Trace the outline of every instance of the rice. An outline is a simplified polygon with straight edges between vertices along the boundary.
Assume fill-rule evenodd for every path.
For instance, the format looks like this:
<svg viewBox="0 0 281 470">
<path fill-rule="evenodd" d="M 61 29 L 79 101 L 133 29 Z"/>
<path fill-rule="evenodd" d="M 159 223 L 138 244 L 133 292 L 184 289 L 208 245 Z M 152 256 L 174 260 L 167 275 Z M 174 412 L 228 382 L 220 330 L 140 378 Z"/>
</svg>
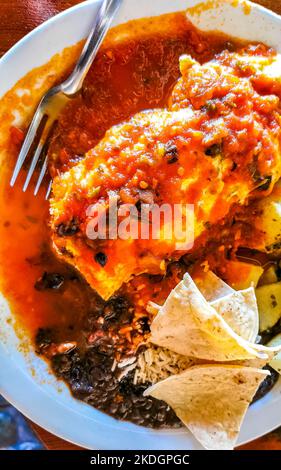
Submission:
<svg viewBox="0 0 281 470">
<path fill-rule="evenodd" d="M 194 364 L 194 360 L 190 358 L 173 352 L 167 349 L 150 344 L 148 344 L 146 349 L 138 355 L 134 379 L 134 384 L 148 382 L 154 384 L 172 375 L 180 373 L 190 367 Z"/>
</svg>

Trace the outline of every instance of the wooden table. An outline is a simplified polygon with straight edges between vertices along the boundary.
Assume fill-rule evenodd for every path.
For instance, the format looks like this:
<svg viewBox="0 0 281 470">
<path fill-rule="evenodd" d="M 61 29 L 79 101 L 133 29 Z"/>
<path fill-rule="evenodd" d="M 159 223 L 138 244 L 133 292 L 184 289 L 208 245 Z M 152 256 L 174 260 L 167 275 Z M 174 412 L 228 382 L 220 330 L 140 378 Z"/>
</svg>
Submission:
<svg viewBox="0 0 281 470">
<path fill-rule="evenodd" d="M 17 41 L 35 27 L 55 14 L 80 2 L 79 0 L 0 0 L 0 57 L 4 53 Z M 33 428 L 48 449 L 57 450 L 75 450 L 80 448 L 60 439 L 54 436 L 32 423 Z M 274 432 L 243 447 L 243 449 L 248 449 L 265 450 L 263 449 L 281 450 L 281 427 Z M 257 2 L 273 10 L 277 13 L 281 14 L 281 0 L 258 0 Z"/>
</svg>

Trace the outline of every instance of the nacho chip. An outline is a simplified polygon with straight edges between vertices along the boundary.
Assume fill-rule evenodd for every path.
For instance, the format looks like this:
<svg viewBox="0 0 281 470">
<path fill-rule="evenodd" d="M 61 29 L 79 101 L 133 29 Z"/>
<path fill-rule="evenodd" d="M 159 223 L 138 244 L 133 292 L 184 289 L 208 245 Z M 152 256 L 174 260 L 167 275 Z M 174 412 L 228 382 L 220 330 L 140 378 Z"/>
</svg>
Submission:
<svg viewBox="0 0 281 470">
<path fill-rule="evenodd" d="M 181 374 L 172 376 L 150 387 L 144 393 L 145 397 L 149 395 L 157 399 L 165 401 L 175 412 L 179 418 L 205 448 L 211 450 L 228 450 L 234 447 L 246 412 L 259 386 L 270 372 L 248 367 L 229 365 L 203 365 L 191 367 Z"/>
<path fill-rule="evenodd" d="M 249 288 L 242 291 L 236 291 L 229 286 L 212 272 L 208 271 L 207 273 L 203 272 L 196 276 L 193 280 L 203 296 L 216 310 L 237 334 L 248 341 L 255 342 L 259 329 L 259 315 L 254 287 Z M 153 302 L 149 302 L 147 306 L 147 310 L 150 314 L 155 315 L 159 312 L 160 306 Z"/>
<path fill-rule="evenodd" d="M 210 304 L 217 312 L 239 336 L 250 342 L 255 342 L 259 331 L 259 316 L 254 287 L 251 287 L 242 291 L 234 291 L 226 297 L 222 297 L 214 301 L 210 302 Z"/>
<path fill-rule="evenodd" d="M 231 294 L 236 291 L 233 289 L 221 279 L 217 276 L 211 271 L 203 272 L 205 271 L 199 271 L 201 272 L 194 277 L 194 281 L 201 293 L 208 302 L 212 302 L 217 300 L 223 297 Z"/>
<path fill-rule="evenodd" d="M 170 294 L 153 321 L 151 325 L 151 336 L 150 341 L 159 346 L 165 347 L 179 354 L 207 360 L 220 362 L 253 359 L 254 358 L 267 359 L 266 348 L 261 346 L 252 344 L 245 340 L 237 334 L 205 299 L 198 289 L 190 276 L 186 274 L 183 279 Z"/>
</svg>

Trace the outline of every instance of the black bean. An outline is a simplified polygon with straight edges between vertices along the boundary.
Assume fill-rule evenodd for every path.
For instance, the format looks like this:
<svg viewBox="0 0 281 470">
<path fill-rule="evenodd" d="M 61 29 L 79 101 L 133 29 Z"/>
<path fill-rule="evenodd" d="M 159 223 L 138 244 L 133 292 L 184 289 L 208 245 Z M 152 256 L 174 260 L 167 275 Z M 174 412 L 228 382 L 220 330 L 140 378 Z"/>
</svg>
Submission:
<svg viewBox="0 0 281 470">
<path fill-rule="evenodd" d="M 111 324 L 118 321 L 119 329 L 121 324 L 127 324 L 132 320 L 133 314 L 130 307 L 131 307 L 129 300 L 125 297 L 120 295 L 115 295 L 110 300 L 105 303 L 102 316 L 103 316 L 106 322 L 111 322 Z"/>
<path fill-rule="evenodd" d="M 78 233 L 80 229 L 79 226 L 80 225 L 78 219 L 75 217 L 68 222 L 59 224 L 56 228 L 56 233 L 61 237 L 73 236 Z"/>
<path fill-rule="evenodd" d="M 141 317 L 138 322 L 141 327 L 141 330 L 143 334 L 151 332 L 150 331 L 150 323 L 148 317 Z"/>
<path fill-rule="evenodd" d="M 222 154 L 222 144 L 220 143 L 216 143 L 212 145 L 205 150 L 205 154 L 208 156 L 215 157 Z"/>
<path fill-rule="evenodd" d="M 140 425 L 152 428 L 179 427 L 180 423 L 174 412 L 163 402 L 150 397 L 144 397 L 143 392 L 151 383 L 139 384 L 134 384 L 134 370 L 129 373 L 119 381 L 115 372 L 111 370 L 114 357 L 114 350 L 112 350 L 110 357 L 100 353 L 100 346 L 96 345 L 85 350 L 87 351 L 77 349 L 68 355 L 63 355 L 52 357 L 52 366 L 58 377 L 64 379 L 69 385 L 74 396 L 79 399 L 84 401 L 98 409 L 111 415 L 118 419 L 127 420 Z M 122 312 L 127 304 L 127 300 L 121 296 L 116 296 L 116 299 L 111 299 L 111 303 Z M 104 339 L 105 343 L 110 343 L 110 339 L 106 337 L 106 331 Z M 52 341 L 51 336 L 47 341 Z"/>
<path fill-rule="evenodd" d="M 262 398 L 273 388 L 277 381 L 279 377 L 279 375 L 274 369 L 269 366 L 265 366 L 264 369 L 270 371 L 270 375 L 266 377 L 264 381 L 262 382 L 253 399 L 252 402 L 253 403 L 258 400 Z"/>
<path fill-rule="evenodd" d="M 137 210 L 140 214 L 142 206 L 142 201 L 139 199 L 136 203 L 135 205 L 137 209 Z"/>
<path fill-rule="evenodd" d="M 81 369 L 77 368 L 79 367 L 74 367 L 71 372 L 72 373 L 72 377 L 74 381 L 79 381 L 81 378 Z"/>
<path fill-rule="evenodd" d="M 38 352 L 42 353 L 42 350 L 47 347 L 52 343 L 54 342 L 54 331 L 49 328 L 39 328 L 36 334 L 35 338 L 35 342 L 36 346 L 39 350 Z"/>
<path fill-rule="evenodd" d="M 102 267 L 104 267 L 106 265 L 107 261 L 107 255 L 103 252 L 99 252 L 95 254 L 94 258 L 97 263 Z"/>
<path fill-rule="evenodd" d="M 260 343 L 264 345 L 265 345 L 273 338 L 277 335 L 281 333 L 281 320 L 279 320 L 273 327 L 267 330 L 261 334 L 261 336 Z"/>
<path fill-rule="evenodd" d="M 43 276 L 39 279 L 36 282 L 34 288 L 39 291 L 50 290 L 56 290 L 60 289 L 63 285 L 65 280 L 63 275 L 56 273 L 50 273 L 44 272 Z"/>
</svg>

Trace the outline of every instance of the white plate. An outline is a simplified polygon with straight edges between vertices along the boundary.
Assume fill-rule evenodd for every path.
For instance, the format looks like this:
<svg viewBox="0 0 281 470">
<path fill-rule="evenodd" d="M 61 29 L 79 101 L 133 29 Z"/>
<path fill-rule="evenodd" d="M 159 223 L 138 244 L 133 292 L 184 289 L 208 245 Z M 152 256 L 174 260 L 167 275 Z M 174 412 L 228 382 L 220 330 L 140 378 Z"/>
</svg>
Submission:
<svg viewBox="0 0 281 470">
<path fill-rule="evenodd" d="M 64 384 L 57 381 L 49 371 L 45 363 L 31 352 L 24 355 L 18 350 L 18 340 L 11 325 L 5 321 L 12 314 L 3 298 L 0 307 L 1 330 L 0 335 L 0 392 L 29 418 L 54 434 L 86 448 L 97 449 L 195 449 L 201 448 L 189 432 L 181 430 L 175 431 L 158 431 L 142 428 L 132 424 L 118 421 L 73 398 Z M 0 97 L 8 90 L 23 76 L 30 70 L 45 63 L 55 54 L 67 46 L 74 44 L 87 35 L 100 0 L 91 0 L 78 5 L 53 18 L 33 31 L 8 52 L 0 61 Z M 215 0 L 212 10 L 203 11 L 200 16 L 195 15 L 190 19 L 201 28 L 207 30 L 219 30 L 245 39 L 262 41 L 280 50 L 281 46 L 281 17 L 253 4 L 250 13 L 245 14 L 245 1 L 237 7 L 233 7 L 230 2 L 225 3 Z M 264 434 L 281 424 L 281 382 L 263 399 L 252 406 L 247 414 L 238 443 L 243 443 Z M 197 4 L 200 0 L 126 0 L 114 24 L 123 23 L 130 19 L 156 15 L 181 10 Z"/>
</svg>

